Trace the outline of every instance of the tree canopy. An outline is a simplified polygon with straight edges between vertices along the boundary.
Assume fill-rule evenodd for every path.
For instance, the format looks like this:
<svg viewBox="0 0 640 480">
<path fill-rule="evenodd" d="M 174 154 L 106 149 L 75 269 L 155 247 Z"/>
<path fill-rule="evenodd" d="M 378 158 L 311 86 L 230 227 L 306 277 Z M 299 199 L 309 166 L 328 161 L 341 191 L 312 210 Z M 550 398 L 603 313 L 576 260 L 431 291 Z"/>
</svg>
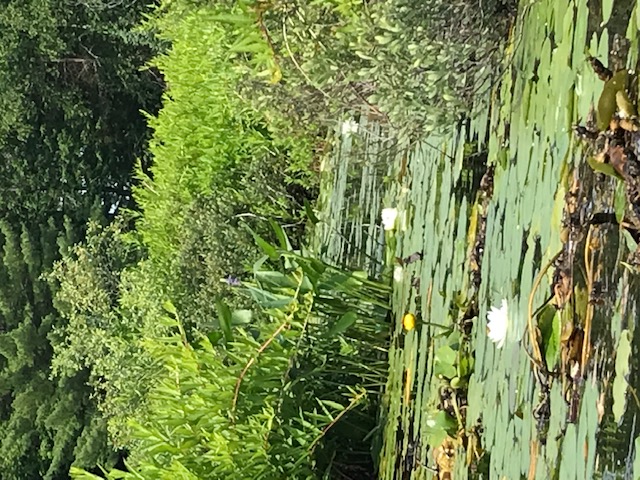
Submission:
<svg viewBox="0 0 640 480">
<path fill-rule="evenodd" d="M 3 0 L 0 8 L 0 136 L 0 294 L 0 479 L 67 478 L 71 462 L 84 467 L 113 463 L 115 452 L 106 445 L 106 428 L 87 384 L 87 372 L 79 371 L 75 376 L 50 378 L 51 331 L 63 321 L 52 304 L 52 286 L 42 276 L 72 245 L 83 238 L 89 218 L 103 222 L 124 207 L 132 206 L 131 190 L 135 163 L 139 160 L 144 167 L 149 163 L 146 146 L 149 136 L 143 112 L 157 113 L 164 84 L 156 70 L 144 68 L 149 59 L 163 47 L 151 32 L 138 28 L 149 8 L 148 1 L 125 2 L 90 0 L 71 2 L 60 0 Z"/>
</svg>

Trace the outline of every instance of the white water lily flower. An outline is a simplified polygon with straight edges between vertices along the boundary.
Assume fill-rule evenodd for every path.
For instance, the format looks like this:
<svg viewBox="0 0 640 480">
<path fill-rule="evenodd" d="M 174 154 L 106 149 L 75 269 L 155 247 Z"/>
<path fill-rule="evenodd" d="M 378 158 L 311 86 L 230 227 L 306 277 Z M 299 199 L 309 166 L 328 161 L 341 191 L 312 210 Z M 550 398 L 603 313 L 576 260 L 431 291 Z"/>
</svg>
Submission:
<svg viewBox="0 0 640 480">
<path fill-rule="evenodd" d="M 388 231 L 394 229 L 397 216 L 398 212 L 396 208 L 384 208 L 381 213 L 382 223 L 383 228 Z"/>
<path fill-rule="evenodd" d="M 491 307 L 491 309 L 487 314 L 487 320 L 488 336 L 491 341 L 495 344 L 498 349 L 502 348 L 505 342 L 508 325 L 508 311 L 506 299 L 503 299 L 500 308 Z"/>
<path fill-rule="evenodd" d="M 350 119 L 343 121 L 341 128 L 341 133 L 346 136 L 353 134 L 358 132 L 359 125 L 354 119 L 350 118 Z"/>
<path fill-rule="evenodd" d="M 404 276 L 404 270 L 402 266 L 395 266 L 393 272 L 393 280 L 398 283 L 402 281 Z"/>
</svg>

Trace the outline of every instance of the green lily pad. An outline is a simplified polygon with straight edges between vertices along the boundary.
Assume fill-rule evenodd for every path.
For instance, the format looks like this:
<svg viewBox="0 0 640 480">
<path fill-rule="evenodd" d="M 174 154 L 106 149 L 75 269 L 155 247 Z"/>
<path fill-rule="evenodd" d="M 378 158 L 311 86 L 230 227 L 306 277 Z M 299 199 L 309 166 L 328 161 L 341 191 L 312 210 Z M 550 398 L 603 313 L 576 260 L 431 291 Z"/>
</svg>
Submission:
<svg viewBox="0 0 640 480">
<path fill-rule="evenodd" d="M 616 375 L 613 384 L 613 404 L 612 411 L 616 423 L 618 423 L 624 414 L 626 407 L 626 395 L 628 386 L 627 377 L 629 370 L 629 358 L 631 351 L 631 335 L 629 330 L 624 330 L 621 334 L 616 354 L 615 369 Z"/>
<path fill-rule="evenodd" d="M 426 424 L 427 443 L 433 447 L 436 447 L 441 444 L 450 432 L 455 432 L 457 425 L 454 419 L 449 416 L 445 411 L 428 412 Z"/>
<path fill-rule="evenodd" d="M 612 78 L 605 83 L 603 90 L 598 102 L 597 115 L 597 125 L 599 130 L 603 131 L 607 129 L 612 118 L 617 109 L 616 93 L 625 89 L 628 78 L 628 72 L 625 70 L 620 70 L 614 74 Z"/>
<path fill-rule="evenodd" d="M 614 208 L 617 222 L 620 223 L 622 222 L 624 217 L 627 205 L 626 190 L 625 183 L 619 182 L 616 188 L 614 199 Z"/>
<path fill-rule="evenodd" d="M 450 379 L 457 375 L 457 371 L 455 367 L 457 356 L 457 352 L 447 345 L 442 345 L 437 351 L 435 355 L 434 373 L 435 375 Z"/>
</svg>

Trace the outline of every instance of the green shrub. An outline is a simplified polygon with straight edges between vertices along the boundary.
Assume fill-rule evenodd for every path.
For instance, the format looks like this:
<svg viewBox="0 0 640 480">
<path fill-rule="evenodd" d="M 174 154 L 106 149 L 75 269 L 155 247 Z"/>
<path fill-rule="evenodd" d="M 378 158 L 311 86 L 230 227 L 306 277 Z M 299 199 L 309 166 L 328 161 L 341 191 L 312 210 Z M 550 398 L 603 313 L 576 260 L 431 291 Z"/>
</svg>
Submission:
<svg viewBox="0 0 640 480">
<path fill-rule="evenodd" d="M 265 105 L 276 97 L 291 115 L 306 123 L 330 120 L 336 110 L 363 107 L 376 116 L 386 117 L 395 125 L 404 129 L 417 130 L 423 127 L 430 129 L 450 125 L 469 113 L 479 90 L 487 90 L 502 54 L 500 47 L 507 33 L 517 2 L 510 0 L 491 0 L 482 4 L 469 0 L 443 1 L 394 0 L 382 2 L 365 2 L 349 0 L 281 1 L 275 0 L 266 7 L 261 17 L 282 67 L 283 77 L 280 85 L 262 88 L 254 83 L 248 85 L 248 90 L 256 89 L 264 91 L 259 98 Z"/>
</svg>

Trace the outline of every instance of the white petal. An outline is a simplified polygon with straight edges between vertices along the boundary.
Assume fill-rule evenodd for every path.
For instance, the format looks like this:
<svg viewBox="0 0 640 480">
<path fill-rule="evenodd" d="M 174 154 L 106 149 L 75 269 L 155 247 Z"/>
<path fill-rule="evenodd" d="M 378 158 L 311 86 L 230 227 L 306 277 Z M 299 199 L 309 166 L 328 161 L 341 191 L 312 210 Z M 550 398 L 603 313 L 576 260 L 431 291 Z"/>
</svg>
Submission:
<svg viewBox="0 0 640 480">
<path fill-rule="evenodd" d="M 359 124 L 352 119 L 348 119 L 343 122 L 341 127 L 341 131 L 343 135 L 347 135 L 347 136 L 358 132 Z"/>
<path fill-rule="evenodd" d="M 396 208 L 383 208 L 381 215 L 382 223 L 384 230 L 392 230 L 395 228 L 395 224 L 398 213 Z"/>
<path fill-rule="evenodd" d="M 393 272 L 393 280 L 396 282 L 400 282 L 402 281 L 404 276 L 404 272 L 403 267 L 399 266 L 395 266 Z"/>
<path fill-rule="evenodd" d="M 500 308 L 491 307 L 490 311 L 487 314 L 487 327 L 488 331 L 487 334 L 490 340 L 495 343 L 497 348 L 502 348 L 505 342 L 508 326 L 508 308 L 506 299 L 503 299 Z"/>
</svg>

